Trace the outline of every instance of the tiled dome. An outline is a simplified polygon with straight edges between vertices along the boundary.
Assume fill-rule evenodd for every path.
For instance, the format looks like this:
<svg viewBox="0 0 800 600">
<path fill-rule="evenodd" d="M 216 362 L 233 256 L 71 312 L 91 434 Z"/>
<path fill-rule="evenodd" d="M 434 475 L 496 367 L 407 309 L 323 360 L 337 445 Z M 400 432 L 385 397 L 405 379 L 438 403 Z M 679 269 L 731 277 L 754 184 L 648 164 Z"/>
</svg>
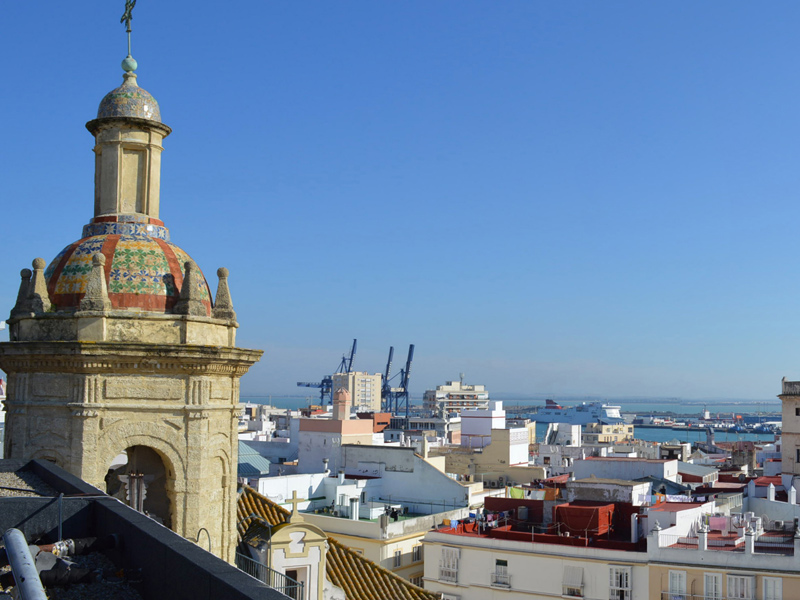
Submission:
<svg viewBox="0 0 800 600">
<path fill-rule="evenodd" d="M 45 271 L 48 291 L 54 307 L 58 310 L 77 309 L 84 295 L 94 255 L 100 253 L 106 257 L 105 269 L 108 285 L 108 295 L 114 310 L 126 309 L 156 312 L 168 312 L 178 300 L 184 277 L 184 263 L 192 259 L 183 250 L 161 237 L 123 233 L 102 233 L 86 237 L 68 246 L 55 257 Z M 211 315 L 211 295 L 205 277 L 201 274 L 200 295 L 207 314 Z M 166 230 L 162 226 L 155 229 Z"/>
<path fill-rule="evenodd" d="M 102 100 L 98 109 L 97 118 L 122 117 L 134 117 L 161 122 L 159 105 L 151 94 L 137 85 L 135 73 L 126 73 L 122 85 L 108 93 Z"/>
</svg>

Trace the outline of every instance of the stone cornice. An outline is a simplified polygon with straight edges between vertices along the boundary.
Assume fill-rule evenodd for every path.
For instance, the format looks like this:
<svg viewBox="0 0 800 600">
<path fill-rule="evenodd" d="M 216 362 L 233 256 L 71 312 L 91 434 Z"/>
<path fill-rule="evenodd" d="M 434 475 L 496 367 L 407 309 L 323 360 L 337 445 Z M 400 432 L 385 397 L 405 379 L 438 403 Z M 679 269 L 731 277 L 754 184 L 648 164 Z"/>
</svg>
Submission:
<svg viewBox="0 0 800 600">
<path fill-rule="evenodd" d="M 218 346 L 144 344 L 133 343 L 40 342 L 0 342 L 0 368 L 7 372 L 116 373 L 197 375 L 209 374 L 241 377 L 264 353 L 260 350 L 222 347 Z"/>
</svg>

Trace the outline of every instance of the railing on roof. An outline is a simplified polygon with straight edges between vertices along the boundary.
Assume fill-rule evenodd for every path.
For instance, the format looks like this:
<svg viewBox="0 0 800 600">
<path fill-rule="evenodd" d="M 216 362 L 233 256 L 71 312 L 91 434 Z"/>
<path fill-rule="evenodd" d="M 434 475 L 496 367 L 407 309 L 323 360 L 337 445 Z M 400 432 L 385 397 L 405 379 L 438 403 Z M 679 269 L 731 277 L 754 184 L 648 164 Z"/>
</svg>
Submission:
<svg viewBox="0 0 800 600">
<path fill-rule="evenodd" d="M 800 382 L 792 381 L 782 381 L 782 395 L 800 395 Z"/>
<path fill-rule="evenodd" d="M 726 506 L 730 509 L 734 509 L 743 506 L 743 493 L 737 493 L 735 494 L 729 494 L 717 496 L 716 503 L 717 508 L 721 508 Z"/>
<path fill-rule="evenodd" d="M 294 599 L 300 599 L 304 598 L 303 589 L 303 583 L 297 581 L 238 552 L 236 554 L 236 564 L 237 568 L 288 597 Z"/>
</svg>

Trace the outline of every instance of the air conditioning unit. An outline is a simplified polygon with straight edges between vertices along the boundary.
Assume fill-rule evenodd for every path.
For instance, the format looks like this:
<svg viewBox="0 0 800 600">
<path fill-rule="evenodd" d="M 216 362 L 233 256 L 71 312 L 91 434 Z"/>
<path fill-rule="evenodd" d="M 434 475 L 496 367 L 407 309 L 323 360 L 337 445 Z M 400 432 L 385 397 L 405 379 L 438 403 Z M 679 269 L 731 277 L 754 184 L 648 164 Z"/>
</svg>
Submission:
<svg viewBox="0 0 800 600">
<path fill-rule="evenodd" d="M 774 528 L 779 530 L 783 530 L 784 528 L 784 521 L 780 520 L 776 520 L 775 522 L 774 520 Z"/>
</svg>

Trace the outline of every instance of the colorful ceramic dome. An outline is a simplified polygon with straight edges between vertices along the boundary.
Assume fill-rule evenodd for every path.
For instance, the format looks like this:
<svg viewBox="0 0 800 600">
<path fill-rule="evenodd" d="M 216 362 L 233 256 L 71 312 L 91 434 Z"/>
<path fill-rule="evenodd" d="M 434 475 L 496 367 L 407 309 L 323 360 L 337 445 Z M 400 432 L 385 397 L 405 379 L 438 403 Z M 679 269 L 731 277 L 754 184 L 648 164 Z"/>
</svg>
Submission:
<svg viewBox="0 0 800 600">
<path fill-rule="evenodd" d="M 132 117 L 161 122 L 161 118 L 159 105 L 151 94 L 138 86 L 135 73 L 124 73 L 124 81 L 122 85 L 108 93 L 102 100 L 98 109 L 97 118 Z"/>
<path fill-rule="evenodd" d="M 120 310 L 128 309 L 155 312 L 169 312 L 178 300 L 184 277 L 184 263 L 192 259 L 183 250 L 168 241 L 168 234 L 162 237 L 136 234 L 136 228 L 130 227 L 132 233 L 102 233 L 86 237 L 68 246 L 58 254 L 45 271 L 48 292 L 54 307 L 58 310 L 77 309 L 85 293 L 93 256 L 98 253 L 106 257 L 105 269 L 108 286 L 108 295 L 113 309 Z M 211 294 L 204 276 L 200 273 L 200 297 L 209 317 L 211 314 Z M 106 227 L 125 227 L 120 223 L 108 223 Z M 98 225 L 94 223 L 86 226 L 84 233 L 87 229 Z M 163 226 L 153 225 L 158 229 L 166 231 Z"/>
</svg>

